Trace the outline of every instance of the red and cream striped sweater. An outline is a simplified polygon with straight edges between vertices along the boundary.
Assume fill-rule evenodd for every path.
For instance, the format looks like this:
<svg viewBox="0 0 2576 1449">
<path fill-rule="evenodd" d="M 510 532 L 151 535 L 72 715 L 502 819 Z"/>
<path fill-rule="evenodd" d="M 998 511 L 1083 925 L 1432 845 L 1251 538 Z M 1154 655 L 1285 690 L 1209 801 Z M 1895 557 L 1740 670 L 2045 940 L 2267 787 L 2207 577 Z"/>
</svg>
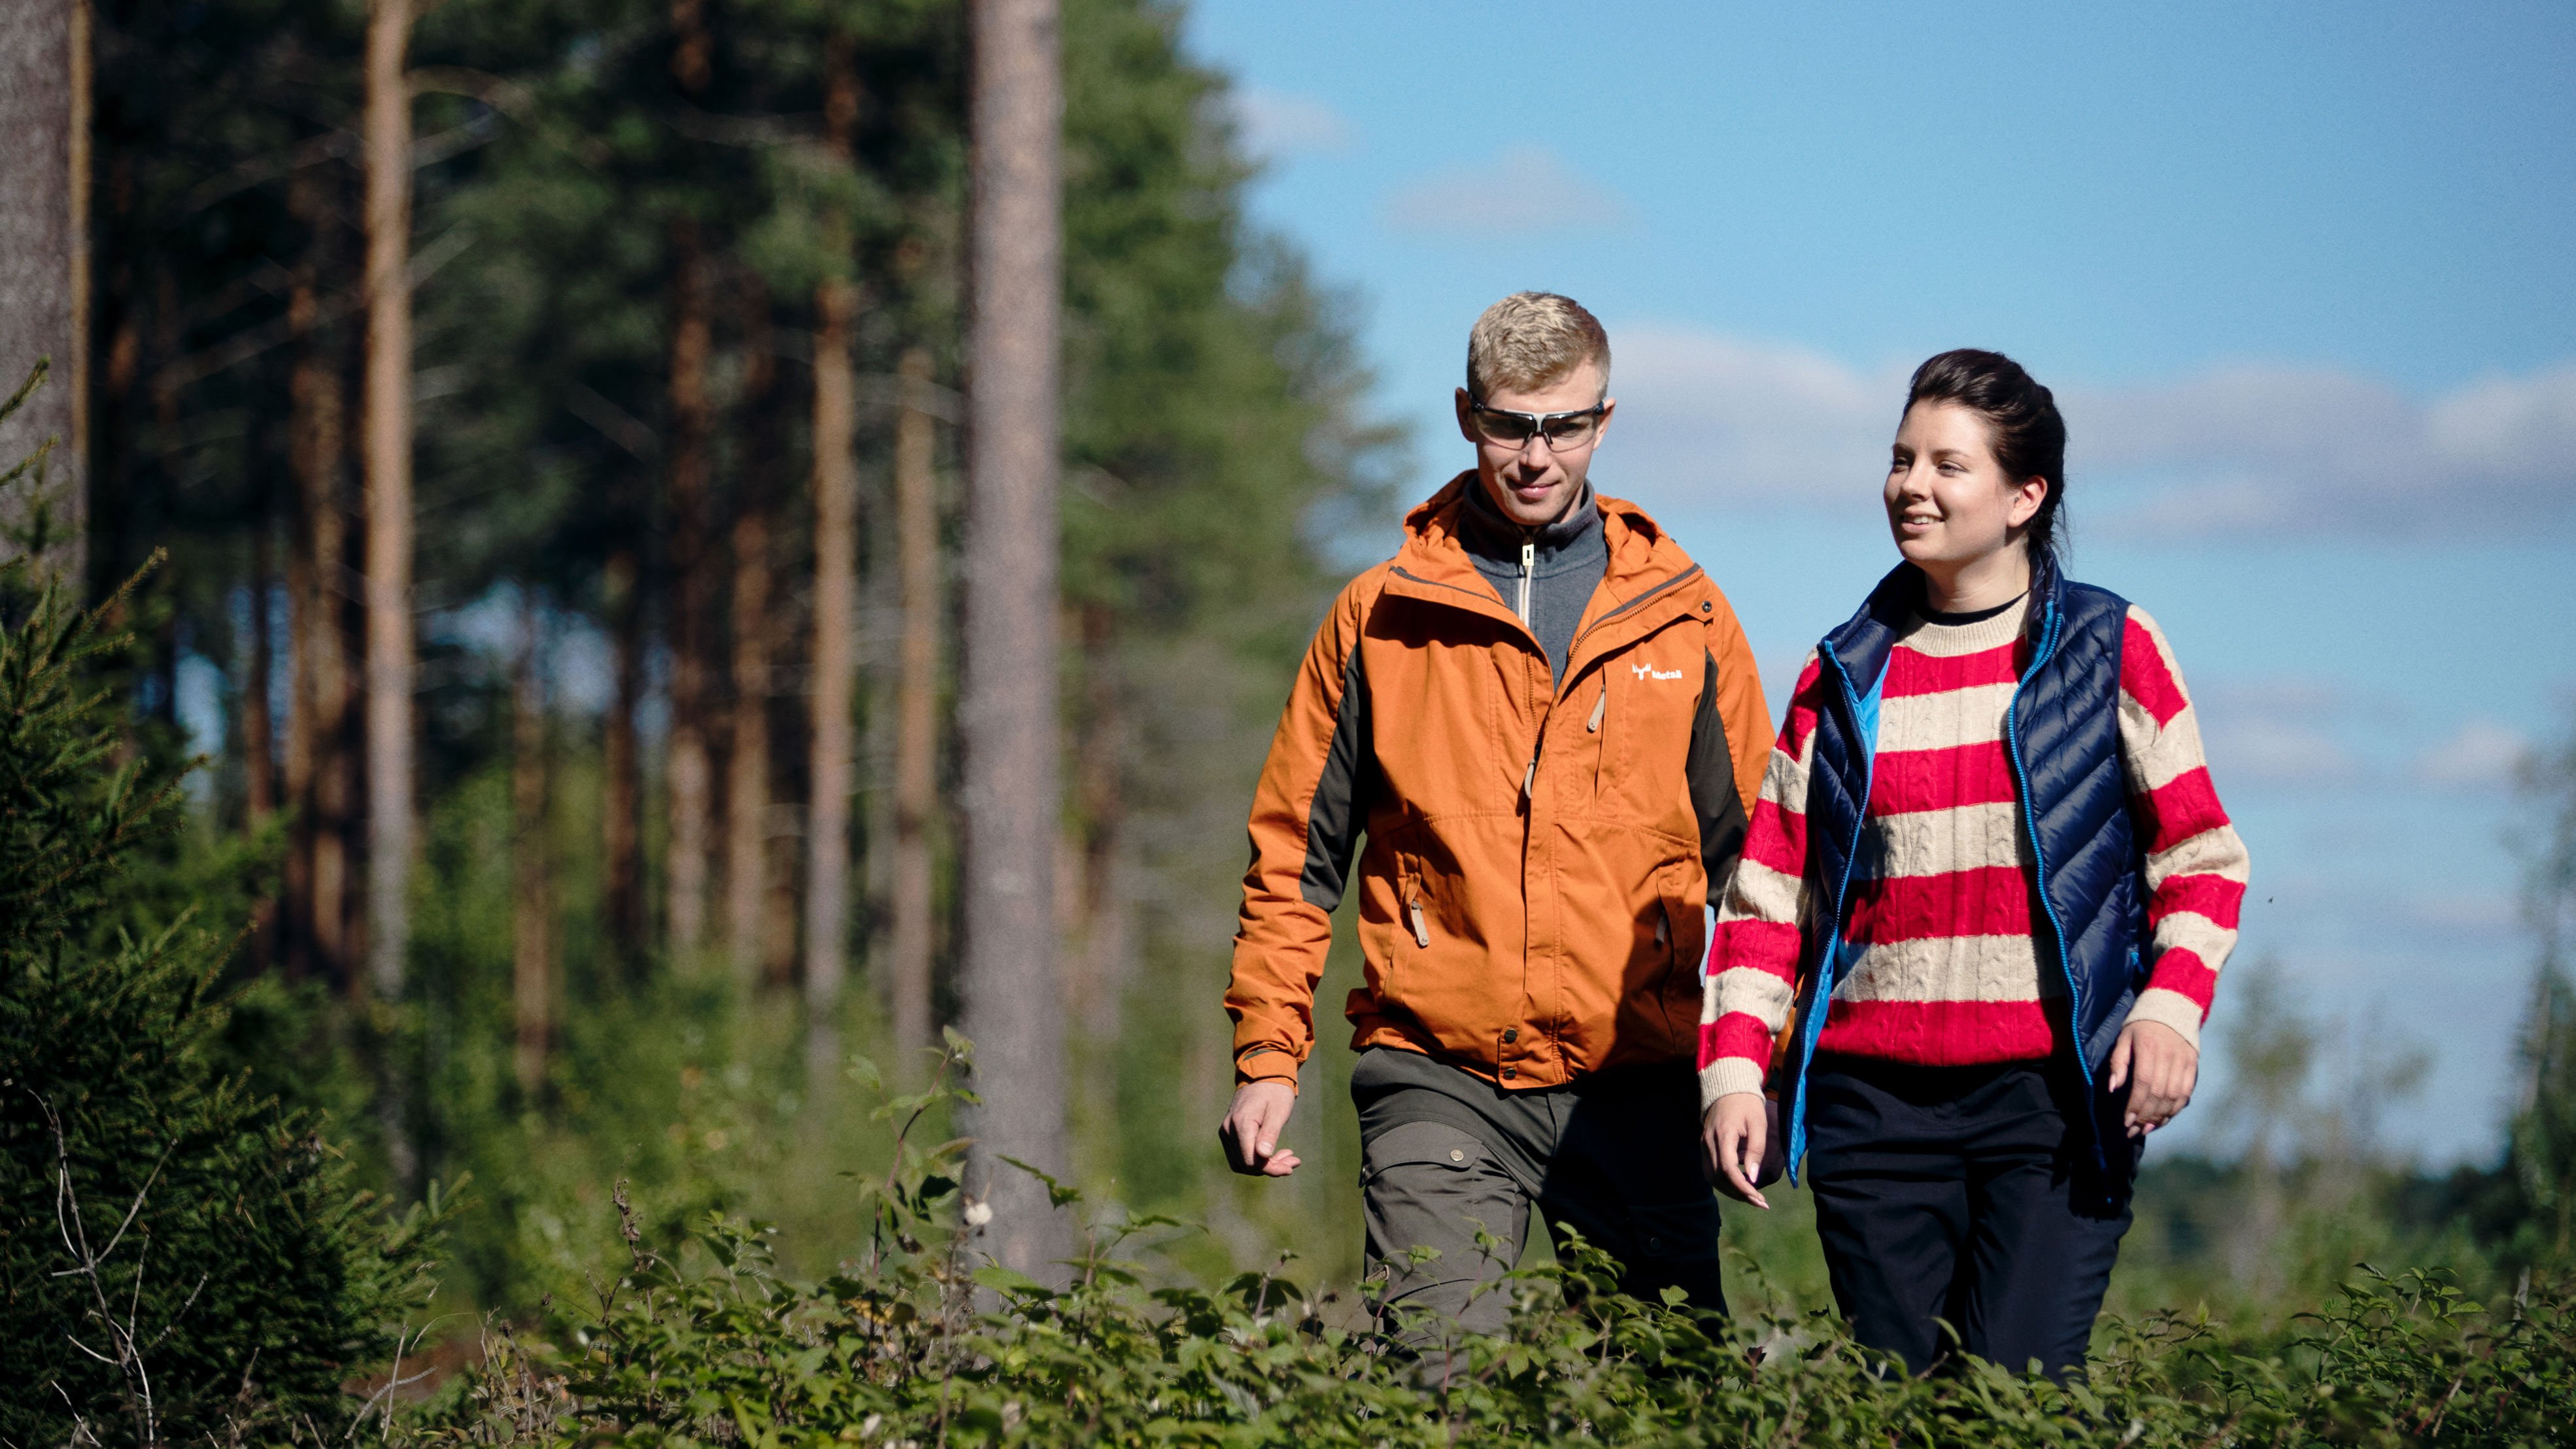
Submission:
<svg viewBox="0 0 2576 1449">
<path fill-rule="evenodd" d="M 2051 1004 L 2068 992 L 2063 975 L 2044 968 L 2033 926 L 2035 877 L 2004 743 L 2004 715 L 2029 648 L 2022 635 L 2026 601 L 1988 619 L 1953 625 L 1914 619 L 1890 654 L 1882 689 L 1865 836 L 1854 866 L 1843 931 L 1846 948 L 1817 1050 L 1928 1065 L 1960 1065 L 2046 1058 L 2053 1050 Z M 2126 620 L 2118 705 L 2121 755 L 2132 808 L 2145 844 L 2153 970 L 2128 1019 L 2160 1021 L 2196 1044 L 2218 974 L 2234 944 L 2249 860 L 2210 783 L 2193 709 L 2167 644 L 2151 618 L 2132 605 Z M 1799 983 L 1800 923 L 1821 906 L 1804 877 L 1808 775 L 1824 682 L 1810 653 L 1768 767 L 1741 862 L 1724 899 L 1711 945 L 1699 1056 L 1703 1100 L 1761 1089 L 1775 1036 L 1786 1022 Z"/>
</svg>

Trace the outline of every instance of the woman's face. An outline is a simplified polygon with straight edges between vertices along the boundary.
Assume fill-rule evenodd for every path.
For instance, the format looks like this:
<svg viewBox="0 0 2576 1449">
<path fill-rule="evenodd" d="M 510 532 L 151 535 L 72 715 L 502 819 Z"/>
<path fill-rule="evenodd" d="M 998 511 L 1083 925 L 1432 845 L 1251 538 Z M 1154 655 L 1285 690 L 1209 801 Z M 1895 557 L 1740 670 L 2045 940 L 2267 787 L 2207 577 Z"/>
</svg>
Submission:
<svg viewBox="0 0 2576 1449">
<path fill-rule="evenodd" d="M 1988 423 L 1978 413 L 1951 401 L 1926 401 L 1908 408 L 1895 439 L 1883 495 L 1892 533 L 1901 554 L 1910 562 L 1944 577 L 2004 550 L 2012 541 L 2011 532 L 2035 516 L 2048 486 L 2041 479 L 2010 480 L 1993 455 Z"/>
</svg>

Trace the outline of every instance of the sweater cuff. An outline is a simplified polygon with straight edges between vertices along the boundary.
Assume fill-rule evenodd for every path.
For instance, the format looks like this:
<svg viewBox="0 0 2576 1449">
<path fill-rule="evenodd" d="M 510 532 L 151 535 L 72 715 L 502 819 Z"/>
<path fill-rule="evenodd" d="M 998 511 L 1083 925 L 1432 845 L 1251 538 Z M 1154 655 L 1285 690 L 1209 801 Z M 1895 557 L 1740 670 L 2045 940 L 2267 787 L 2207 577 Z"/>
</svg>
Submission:
<svg viewBox="0 0 2576 1449">
<path fill-rule="evenodd" d="M 2200 1031 L 2204 1012 L 2199 1004 L 2183 994 L 2164 988 L 2150 987 L 2140 993 L 2123 1024 L 2152 1021 L 2174 1030 L 2197 1052 L 2200 1048 Z"/>
<path fill-rule="evenodd" d="M 1296 1057 L 1283 1047 L 1249 1047 L 1235 1058 L 1235 1076 L 1237 1086 L 1263 1081 L 1280 1081 L 1295 1089 L 1299 1081 L 1299 1063 Z"/>
<path fill-rule="evenodd" d="M 1717 1059 L 1698 1071 L 1701 1110 L 1703 1114 L 1723 1096 L 1741 1093 L 1761 1094 L 1766 1073 L 1763 1063 L 1742 1057 L 1726 1056 Z"/>
</svg>

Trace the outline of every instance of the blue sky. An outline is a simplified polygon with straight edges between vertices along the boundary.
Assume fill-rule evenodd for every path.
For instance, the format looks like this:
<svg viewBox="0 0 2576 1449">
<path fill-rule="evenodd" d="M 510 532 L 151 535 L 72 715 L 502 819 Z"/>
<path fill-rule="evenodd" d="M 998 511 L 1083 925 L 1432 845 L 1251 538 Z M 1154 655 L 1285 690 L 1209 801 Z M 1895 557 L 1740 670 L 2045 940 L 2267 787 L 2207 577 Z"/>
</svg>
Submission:
<svg viewBox="0 0 2576 1449">
<path fill-rule="evenodd" d="M 2217 780 L 2256 859 L 2239 965 L 2266 957 L 2329 1034 L 2329 1078 L 2373 1083 L 2411 1046 L 2432 1054 L 2425 1087 L 2385 1111 L 2387 1140 L 2434 1163 L 2492 1152 L 2530 960 L 2514 915 L 2512 760 L 2576 723 L 2576 94 L 2576 7 L 2510 4 L 2060 7 L 1384 4 L 1200 0 L 1186 24 L 1193 51 L 1234 76 L 1245 139 L 1267 161 L 1254 212 L 1353 293 L 1382 411 L 1415 426 L 1419 494 L 1466 461 L 1446 417 L 1470 322 L 1497 295 L 1533 286 L 1578 296 L 1611 328 L 1622 409 L 1594 478 L 1661 516 L 1728 590 L 1764 664 L 1776 709 L 1798 658 L 1892 560 L 1874 494 L 1906 371 L 1928 353 L 1965 344 L 2008 350 L 2056 389 L 2068 413 L 2075 573 L 2140 601 L 2167 628 L 2200 706 Z M 2176 1129 L 2207 1136 L 2222 1114 L 2202 1110 Z"/>
</svg>

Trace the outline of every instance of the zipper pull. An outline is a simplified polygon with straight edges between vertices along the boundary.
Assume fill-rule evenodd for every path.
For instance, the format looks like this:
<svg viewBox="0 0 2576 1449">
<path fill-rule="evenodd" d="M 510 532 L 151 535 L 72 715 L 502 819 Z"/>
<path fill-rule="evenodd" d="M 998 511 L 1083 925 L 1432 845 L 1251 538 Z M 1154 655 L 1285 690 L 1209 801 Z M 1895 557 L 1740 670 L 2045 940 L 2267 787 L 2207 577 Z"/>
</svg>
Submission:
<svg viewBox="0 0 2576 1449">
<path fill-rule="evenodd" d="M 1531 581 L 1534 574 L 1535 550 L 1534 540 L 1525 538 L 1521 551 L 1522 570 L 1518 590 L 1518 614 L 1526 625 L 1530 618 Z"/>
<path fill-rule="evenodd" d="M 1430 944 L 1430 940 L 1420 899 L 1416 898 L 1408 902 L 1408 907 L 1412 931 L 1419 948 L 1427 949 Z"/>
<path fill-rule="evenodd" d="M 1598 732 L 1606 715 L 1606 674 L 1601 683 L 1601 691 L 1596 700 L 1596 704 L 1587 721 L 1587 732 Z"/>
<path fill-rule="evenodd" d="M 1521 795 L 1525 803 L 1529 800 L 1534 784 L 1535 768 L 1538 761 L 1538 755 L 1535 751 L 1525 772 Z"/>
</svg>

